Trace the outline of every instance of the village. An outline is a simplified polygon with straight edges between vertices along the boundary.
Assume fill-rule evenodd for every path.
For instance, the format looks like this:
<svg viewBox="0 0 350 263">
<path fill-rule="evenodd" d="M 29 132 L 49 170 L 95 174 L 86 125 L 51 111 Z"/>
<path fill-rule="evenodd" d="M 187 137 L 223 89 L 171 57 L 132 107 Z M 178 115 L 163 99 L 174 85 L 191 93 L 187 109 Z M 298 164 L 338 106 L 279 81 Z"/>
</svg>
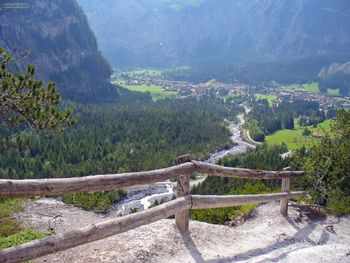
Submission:
<svg viewBox="0 0 350 263">
<path fill-rule="evenodd" d="M 230 84 L 220 82 L 214 79 L 204 83 L 197 83 L 164 79 L 157 75 L 139 74 L 127 74 L 126 76 L 125 85 L 134 85 L 157 86 L 161 87 L 165 91 L 176 92 L 175 98 L 183 98 L 189 96 L 194 96 L 199 98 L 205 95 L 214 95 L 220 97 L 225 97 L 244 96 L 257 94 L 276 97 L 275 98 L 272 103 L 280 103 L 287 100 L 290 101 L 300 100 L 313 101 L 317 102 L 323 108 L 350 108 L 350 98 L 344 98 L 321 93 L 319 92 L 311 92 L 302 88 L 302 86 L 299 86 L 295 89 L 290 89 L 283 85 L 249 85 L 241 83 Z"/>
</svg>

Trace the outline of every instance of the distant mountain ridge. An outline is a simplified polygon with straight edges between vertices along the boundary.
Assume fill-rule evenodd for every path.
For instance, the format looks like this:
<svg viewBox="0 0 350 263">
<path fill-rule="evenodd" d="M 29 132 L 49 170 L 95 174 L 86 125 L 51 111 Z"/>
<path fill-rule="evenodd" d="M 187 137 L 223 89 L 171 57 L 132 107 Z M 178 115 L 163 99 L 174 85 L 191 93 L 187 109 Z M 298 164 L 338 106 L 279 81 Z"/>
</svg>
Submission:
<svg viewBox="0 0 350 263">
<path fill-rule="evenodd" d="M 30 63 L 35 64 L 37 69 L 36 77 L 48 81 L 50 80 L 56 82 L 59 91 L 64 97 L 80 101 L 104 101 L 116 97 L 115 88 L 110 84 L 109 80 L 111 73 L 111 69 L 109 63 L 103 57 L 98 50 L 95 37 L 88 24 L 85 14 L 74 0 L 37 0 L 35 1 L 21 1 L 27 4 L 28 8 L 14 9 L 4 9 L 0 10 L 0 46 L 10 50 L 16 49 L 16 53 L 20 53 L 25 50 L 30 50 L 30 55 L 21 61 L 23 65 Z"/>
<path fill-rule="evenodd" d="M 350 2 L 346 0 L 234 0 L 222 0 L 218 1 L 208 0 L 194 0 L 190 1 L 180 0 L 107 0 L 103 1 L 91 0 L 78 0 L 86 14 L 97 37 L 101 49 L 114 66 L 168 66 L 186 64 L 200 65 L 205 64 L 229 64 L 299 58 L 304 57 L 347 52 L 350 48 Z"/>
</svg>

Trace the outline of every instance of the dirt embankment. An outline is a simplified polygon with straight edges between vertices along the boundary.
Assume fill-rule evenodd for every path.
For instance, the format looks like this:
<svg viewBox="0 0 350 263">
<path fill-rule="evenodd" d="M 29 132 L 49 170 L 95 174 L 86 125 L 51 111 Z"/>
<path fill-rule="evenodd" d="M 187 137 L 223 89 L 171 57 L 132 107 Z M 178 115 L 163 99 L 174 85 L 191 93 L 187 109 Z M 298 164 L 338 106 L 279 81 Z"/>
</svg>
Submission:
<svg viewBox="0 0 350 263">
<path fill-rule="evenodd" d="M 300 263 L 305 262 L 350 262 L 350 217 L 336 218 L 322 215 L 306 206 L 291 206 L 289 210 L 289 217 L 284 217 L 279 214 L 279 205 L 277 202 L 261 205 L 256 210 L 253 217 L 242 225 L 237 227 L 222 226 L 193 221 L 190 222 L 190 236 L 182 236 L 175 225 L 174 220 L 167 219 L 108 238 L 44 257 L 36 260 L 38 262 L 296 262 Z M 53 228 L 58 233 L 80 227 L 103 220 L 103 217 L 60 202 L 43 199 L 25 203 L 26 211 L 17 215 L 28 225 L 43 230 Z"/>
</svg>

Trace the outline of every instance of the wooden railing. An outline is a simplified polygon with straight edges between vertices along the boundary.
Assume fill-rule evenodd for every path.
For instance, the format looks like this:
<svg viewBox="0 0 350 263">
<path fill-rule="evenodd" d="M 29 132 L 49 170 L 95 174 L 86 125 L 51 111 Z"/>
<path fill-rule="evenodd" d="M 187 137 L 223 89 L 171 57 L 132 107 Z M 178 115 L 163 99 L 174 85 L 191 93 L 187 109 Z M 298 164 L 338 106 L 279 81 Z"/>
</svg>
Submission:
<svg viewBox="0 0 350 263">
<path fill-rule="evenodd" d="M 152 171 L 106 175 L 99 175 L 76 178 L 60 179 L 14 180 L 0 179 L 0 197 L 18 197 L 51 196 L 60 195 L 75 192 L 89 192 L 110 190 L 134 185 L 147 184 L 168 179 L 177 178 L 177 199 L 144 211 L 117 218 L 105 220 L 88 226 L 6 249 L 0 250 L 0 262 L 21 262 L 67 249 L 101 239 L 139 227 L 168 217 L 175 214 L 176 224 L 182 233 L 187 234 L 189 230 L 189 209 L 196 209 L 226 207 L 237 206 L 252 203 L 260 203 L 281 200 L 281 213 L 286 215 L 288 210 L 288 199 L 295 197 L 307 196 L 305 192 L 290 192 L 290 178 L 304 175 L 302 171 L 291 171 L 287 168 L 283 171 L 267 171 L 225 167 L 217 165 L 191 160 L 187 154 L 178 158 L 175 166 Z M 282 179 L 282 193 L 250 195 L 227 195 L 223 196 L 211 195 L 190 195 L 189 176 L 196 172 L 225 177 L 252 179 Z"/>
</svg>

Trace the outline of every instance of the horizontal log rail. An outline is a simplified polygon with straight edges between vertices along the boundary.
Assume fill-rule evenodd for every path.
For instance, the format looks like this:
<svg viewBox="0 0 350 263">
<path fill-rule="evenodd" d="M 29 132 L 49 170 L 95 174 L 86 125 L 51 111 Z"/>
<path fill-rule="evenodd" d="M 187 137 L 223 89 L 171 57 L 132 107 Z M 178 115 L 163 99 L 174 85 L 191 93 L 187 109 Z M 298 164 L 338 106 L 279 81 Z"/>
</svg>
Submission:
<svg viewBox="0 0 350 263">
<path fill-rule="evenodd" d="M 226 207 L 237 206 L 254 203 L 258 203 L 274 201 L 280 200 L 284 198 L 288 198 L 305 197 L 307 192 L 301 191 L 297 192 L 291 192 L 268 194 L 263 194 L 241 195 L 191 195 L 192 205 L 191 209 L 219 208 Z"/>
<path fill-rule="evenodd" d="M 217 176 L 226 177 L 246 179 L 265 179 L 269 180 L 274 179 L 282 179 L 288 177 L 297 177 L 305 175 L 303 171 L 273 171 L 257 170 L 240 168 L 236 168 L 228 167 L 197 161 L 190 161 L 195 165 L 196 169 L 195 170 L 199 173 L 203 173 Z"/>
<path fill-rule="evenodd" d="M 175 214 L 176 224 L 182 233 L 187 234 L 189 230 L 189 215 L 190 209 L 200 209 L 237 206 L 252 203 L 258 203 L 281 200 L 280 212 L 286 216 L 288 209 L 288 202 L 289 198 L 306 196 L 306 192 L 290 192 L 291 178 L 304 175 L 303 171 L 290 171 L 290 168 L 286 168 L 282 171 L 268 171 L 226 167 L 191 160 L 187 154 L 178 158 L 175 166 L 151 171 L 89 176 L 84 177 L 25 180 L 18 180 L 0 179 L 0 198 L 7 197 L 57 196 L 77 192 L 88 192 L 103 191 L 143 184 L 149 184 L 170 179 L 177 178 L 177 199 L 144 211 L 122 217 L 107 220 L 78 229 L 6 249 L 0 250 L 0 262 L 21 262 L 98 240 L 145 225 Z M 189 175 L 195 172 L 217 176 L 246 179 L 282 179 L 282 193 L 251 195 L 227 195 L 223 196 L 211 195 L 190 195 Z"/>
<path fill-rule="evenodd" d="M 105 191 L 137 185 L 150 184 L 161 181 L 177 178 L 178 176 L 189 175 L 195 172 L 208 174 L 217 176 L 247 179 L 278 179 L 301 176 L 305 173 L 301 171 L 270 171 L 236 168 L 226 167 L 198 161 L 189 161 L 170 167 L 151 171 L 116 174 L 97 175 L 91 176 L 68 178 L 37 179 L 29 180 L 28 179 L 20 180 L 0 179 L 0 198 L 9 197 L 23 197 L 46 196 L 55 196 L 79 192 L 88 192 Z"/>
<path fill-rule="evenodd" d="M 66 178 L 62 178 L 23 180 L 14 180 L 0 179 L 0 197 L 23 197 L 46 196 L 56 196 L 71 193 L 105 191 L 137 185 L 148 184 L 175 178 L 181 175 L 190 175 L 195 171 L 193 163 L 189 162 L 183 164 L 161 169 L 143 172 L 137 172 L 117 174 L 109 174 L 80 177 Z"/>
<path fill-rule="evenodd" d="M 236 206 L 251 203 L 259 203 L 301 196 L 305 196 L 306 192 L 291 192 L 289 193 L 266 194 L 254 195 L 238 195 L 214 196 L 188 195 L 144 211 L 113 219 L 105 220 L 95 224 L 90 224 L 89 226 L 31 242 L 6 249 L 0 250 L 0 263 L 12 263 L 25 261 L 37 258 L 46 255 L 98 240 L 136 228 L 145 225 L 152 223 L 158 220 L 163 219 L 180 212 L 190 209 L 226 207 Z"/>
</svg>

